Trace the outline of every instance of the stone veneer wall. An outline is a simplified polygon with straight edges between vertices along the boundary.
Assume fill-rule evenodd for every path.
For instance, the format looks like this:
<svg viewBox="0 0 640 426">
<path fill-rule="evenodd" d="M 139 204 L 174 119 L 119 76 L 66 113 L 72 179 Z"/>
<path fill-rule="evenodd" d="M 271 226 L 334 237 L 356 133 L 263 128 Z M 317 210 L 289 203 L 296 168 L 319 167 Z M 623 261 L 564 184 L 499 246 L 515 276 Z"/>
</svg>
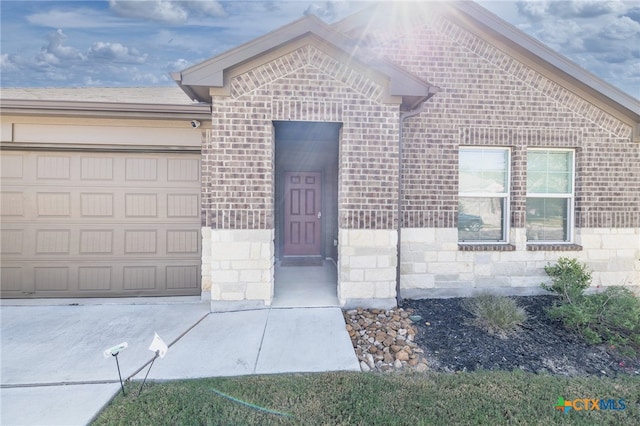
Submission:
<svg viewBox="0 0 640 426">
<path fill-rule="evenodd" d="M 526 233 L 524 228 L 511 229 L 515 249 L 506 251 L 460 251 L 457 240 L 457 229 L 445 228 L 403 228 L 402 233 L 401 296 L 407 298 L 470 296 L 482 291 L 511 295 L 525 295 L 546 293 L 539 285 L 549 280 L 543 268 L 548 264 L 556 262 L 559 257 L 574 257 L 583 262 L 593 271 L 593 287 L 623 285 L 640 290 L 640 228 L 582 228 L 578 230 L 577 241 L 583 249 L 575 251 L 551 250 L 527 250 Z"/>
<path fill-rule="evenodd" d="M 273 244 L 274 234 L 273 230 L 220 230 L 204 227 L 202 231 L 203 245 L 202 250 L 203 292 L 207 292 L 210 297 L 213 311 L 248 308 L 257 308 L 269 306 L 273 297 L 274 255 L 274 248 Z"/>
<path fill-rule="evenodd" d="M 341 228 L 339 232 L 339 276 L 338 295 L 341 306 L 347 308 L 367 306 L 367 307 L 388 309 L 396 305 L 397 230 L 346 229 Z"/>
</svg>

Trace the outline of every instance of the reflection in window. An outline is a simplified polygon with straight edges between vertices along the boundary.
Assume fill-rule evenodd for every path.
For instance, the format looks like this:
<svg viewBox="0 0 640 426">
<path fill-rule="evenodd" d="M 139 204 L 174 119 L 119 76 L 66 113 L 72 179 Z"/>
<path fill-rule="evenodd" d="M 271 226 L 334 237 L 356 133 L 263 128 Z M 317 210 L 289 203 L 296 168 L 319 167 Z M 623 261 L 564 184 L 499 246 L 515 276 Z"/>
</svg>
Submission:
<svg viewBox="0 0 640 426">
<path fill-rule="evenodd" d="M 550 150 L 530 149 L 527 154 L 527 199 L 526 203 L 527 241 L 554 242 L 571 242 L 571 222 L 573 207 L 573 160 L 574 162 L 573 151 L 563 150 Z"/>
<path fill-rule="evenodd" d="M 459 155 L 459 195 L 458 218 L 458 239 L 465 242 L 506 241 L 508 211 L 509 177 L 509 150 L 505 148 L 461 148 Z"/>
</svg>

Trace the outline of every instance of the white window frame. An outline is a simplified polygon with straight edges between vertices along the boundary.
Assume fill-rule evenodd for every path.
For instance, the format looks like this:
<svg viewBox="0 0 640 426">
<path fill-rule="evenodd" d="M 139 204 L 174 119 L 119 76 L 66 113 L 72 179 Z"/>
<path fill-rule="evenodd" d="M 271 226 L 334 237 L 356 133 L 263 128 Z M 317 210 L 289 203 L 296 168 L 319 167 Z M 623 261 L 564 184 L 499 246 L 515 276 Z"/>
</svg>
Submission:
<svg viewBox="0 0 640 426">
<path fill-rule="evenodd" d="M 459 156 L 463 150 L 475 150 L 477 151 L 486 150 L 507 151 L 507 157 L 506 163 L 507 167 L 505 192 L 501 193 L 487 192 L 478 192 L 472 193 L 464 192 L 460 192 L 460 185 L 458 185 L 458 198 L 504 198 L 504 204 L 503 231 L 502 240 L 461 240 L 458 232 L 458 244 L 478 245 L 495 244 L 509 244 L 511 216 L 510 208 L 511 200 L 511 183 L 512 163 L 511 148 L 504 146 L 459 146 Z M 458 179 L 460 175 L 460 171 L 458 169 Z M 459 216 L 460 211 L 456 212 Z"/>
<path fill-rule="evenodd" d="M 527 166 L 528 164 L 528 153 L 532 151 L 553 152 L 571 152 L 571 189 L 570 193 L 530 193 L 528 190 L 528 173 L 527 176 L 527 181 L 524 186 L 527 188 L 525 204 L 529 198 L 555 198 L 568 200 L 567 216 L 567 240 L 527 240 L 527 244 L 574 244 L 574 238 L 575 195 L 576 157 L 576 150 L 567 148 L 527 148 Z M 526 213 L 525 218 L 526 221 Z"/>
</svg>

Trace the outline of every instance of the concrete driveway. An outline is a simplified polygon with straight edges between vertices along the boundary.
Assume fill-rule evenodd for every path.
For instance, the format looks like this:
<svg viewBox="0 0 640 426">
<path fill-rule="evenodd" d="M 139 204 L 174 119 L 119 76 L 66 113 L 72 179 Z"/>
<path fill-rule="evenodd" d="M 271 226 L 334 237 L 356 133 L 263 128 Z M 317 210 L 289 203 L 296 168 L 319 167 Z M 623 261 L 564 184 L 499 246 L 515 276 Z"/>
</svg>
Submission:
<svg viewBox="0 0 640 426">
<path fill-rule="evenodd" d="M 3 300 L 1 309 L 0 408 L 0 424 L 5 425 L 37 424 L 62 425 L 88 424 L 120 389 L 115 358 L 102 356 L 105 349 L 125 341 L 129 346 L 117 356 L 123 379 L 142 380 L 154 355 L 148 348 L 156 331 L 170 347 L 165 357 L 155 361 L 148 380 L 159 380 L 256 374 L 350 370 L 359 371 L 359 365 L 346 330 L 340 308 L 315 308 L 271 309 L 222 313 L 209 313 L 209 303 L 202 303 L 196 298 L 118 299 L 46 301 L 19 301 Z"/>
</svg>

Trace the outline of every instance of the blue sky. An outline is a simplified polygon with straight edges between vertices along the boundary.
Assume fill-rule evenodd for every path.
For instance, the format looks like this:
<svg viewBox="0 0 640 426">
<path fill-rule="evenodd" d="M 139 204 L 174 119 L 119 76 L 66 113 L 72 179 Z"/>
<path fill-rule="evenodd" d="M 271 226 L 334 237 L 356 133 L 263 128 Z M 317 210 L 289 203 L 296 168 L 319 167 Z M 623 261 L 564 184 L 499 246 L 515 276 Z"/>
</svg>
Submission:
<svg viewBox="0 0 640 426">
<path fill-rule="evenodd" d="M 290 1 L 141 0 L 49 1 L 1 0 L 0 5 L 1 34 L 0 57 L 2 87 L 145 86 L 173 85 L 169 72 L 180 70 L 241 44 L 309 13 L 314 13 L 327 22 L 334 22 L 366 6 L 368 2 L 351 0 L 323 1 L 304 0 Z M 481 5 L 626 93 L 640 99 L 640 2 L 615 0 L 555 0 L 507 1 L 477 0 Z"/>
</svg>

